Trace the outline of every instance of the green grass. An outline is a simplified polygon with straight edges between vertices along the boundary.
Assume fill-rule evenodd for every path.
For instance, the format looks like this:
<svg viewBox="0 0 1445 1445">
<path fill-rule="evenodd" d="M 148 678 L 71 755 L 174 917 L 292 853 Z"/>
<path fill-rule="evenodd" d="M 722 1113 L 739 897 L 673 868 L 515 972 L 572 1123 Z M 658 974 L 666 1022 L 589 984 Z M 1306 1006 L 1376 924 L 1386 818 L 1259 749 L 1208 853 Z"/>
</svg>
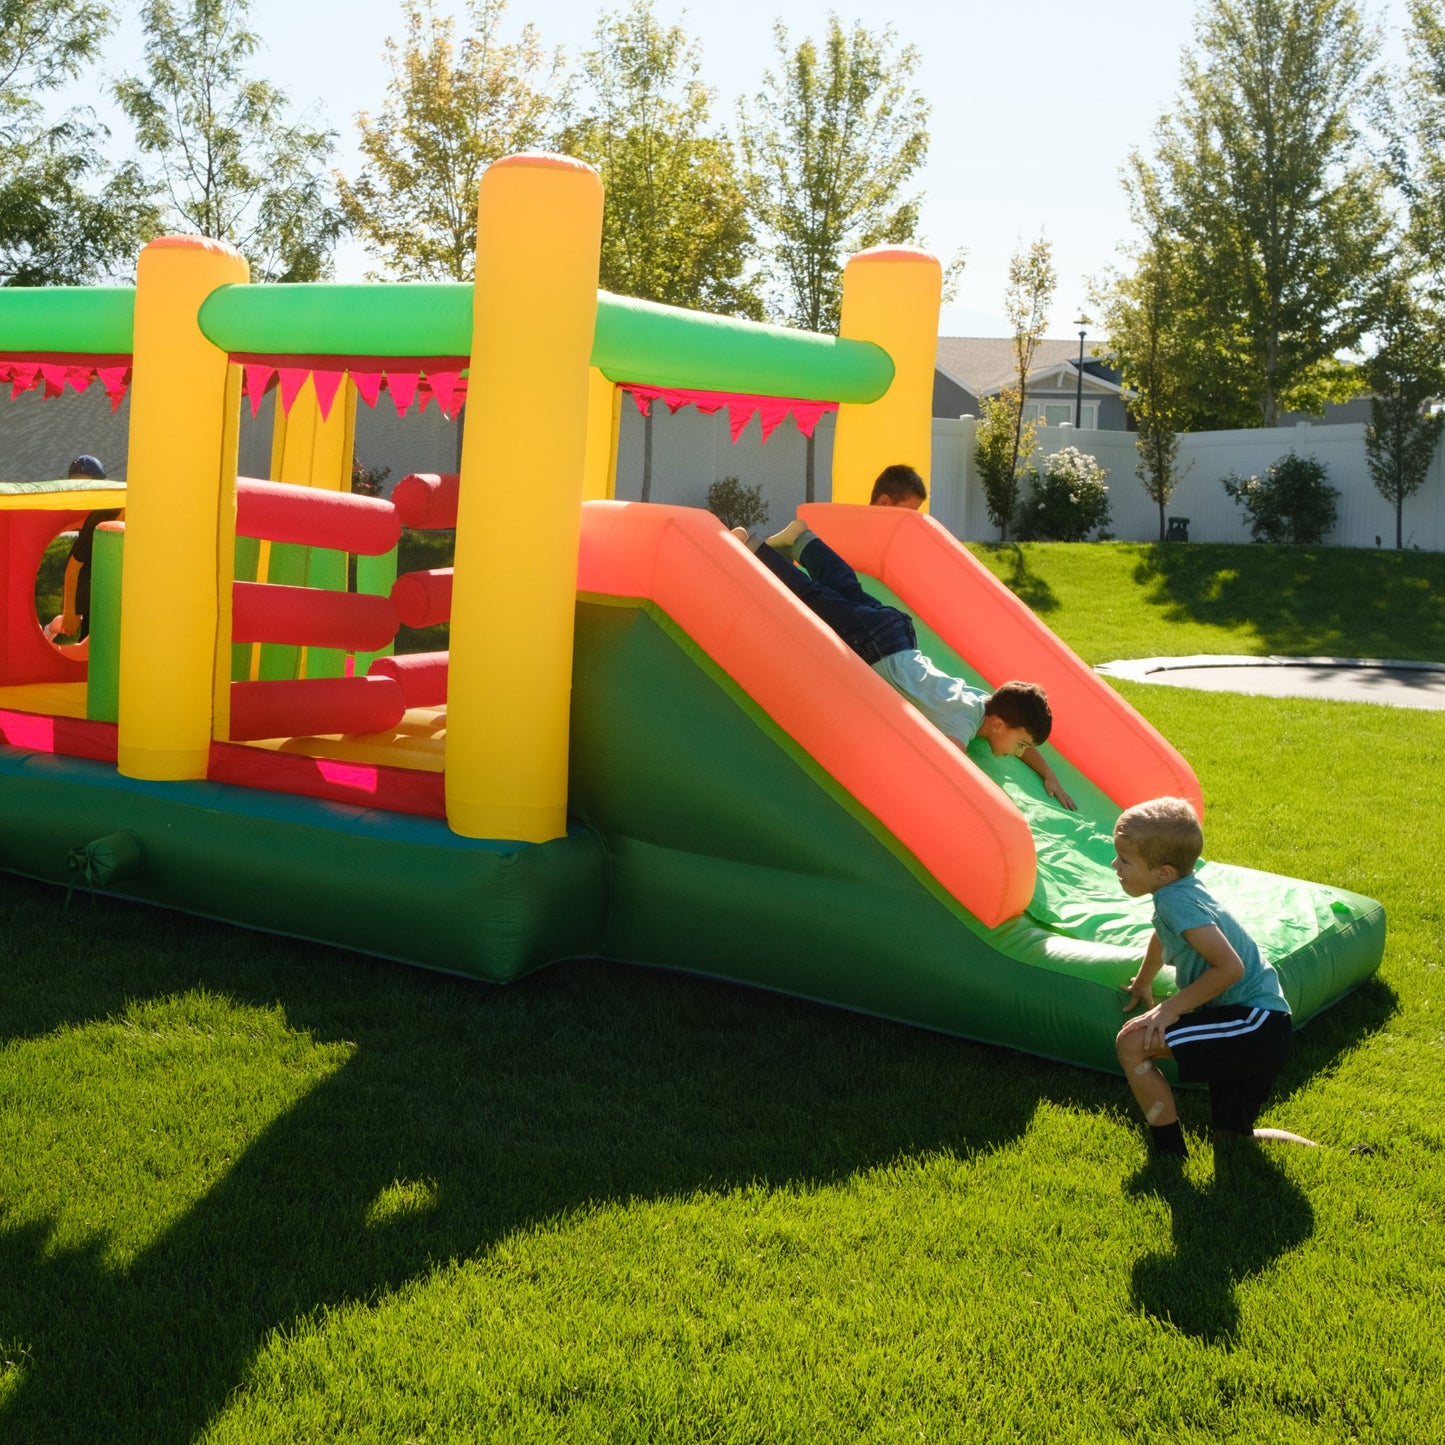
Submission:
<svg viewBox="0 0 1445 1445">
<path fill-rule="evenodd" d="M 1253 545 L 1165 544 L 970 544 L 970 549 L 1092 664 L 1122 658 L 1209 653 L 1315 655 L 1445 660 L 1445 554 Z"/>
<path fill-rule="evenodd" d="M 686 977 L 594 963 L 556 967 L 502 990 L 169 915 L 4 879 L 0 899 L 0 1440 L 7 1442 L 626 1441 L 1426 1442 L 1445 1416 L 1440 1318 L 1445 1295 L 1441 949 L 1444 890 L 1435 807 L 1445 714 L 1126 685 L 1122 691 L 1188 755 L 1204 782 L 1211 857 L 1346 885 L 1386 902 L 1391 934 L 1382 976 L 1303 1030 L 1268 1119 L 1326 1141 L 1217 1174 L 1202 1137 L 1203 1100 L 1183 1100 L 1195 1152 L 1181 1182 L 1152 1186 L 1122 1082 L 906 1028 Z M 1352 581 L 1316 581 L 1319 617 L 1270 609 L 1311 553 L 1190 546 L 1177 564 L 1153 548 L 1040 546 L 986 551 L 1088 657 L 1278 648 L 1283 637 L 1342 639 L 1298 650 L 1441 657 L 1438 558 L 1348 553 Z M 1373 596 L 1420 597 L 1379 614 Z"/>
</svg>

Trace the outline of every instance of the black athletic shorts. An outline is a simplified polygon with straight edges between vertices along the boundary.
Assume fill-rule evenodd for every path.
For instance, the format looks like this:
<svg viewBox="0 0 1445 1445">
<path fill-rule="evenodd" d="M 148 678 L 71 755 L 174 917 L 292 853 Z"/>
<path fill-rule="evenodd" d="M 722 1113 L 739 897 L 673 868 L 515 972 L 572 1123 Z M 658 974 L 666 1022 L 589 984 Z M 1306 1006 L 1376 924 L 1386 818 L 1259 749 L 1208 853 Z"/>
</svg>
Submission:
<svg viewBox="0 0 1445 1445">
<path fill-rule="evenodd" d="M 1292 1035 L 1292 1021 L 1289 1013 L 1241 1005 L 1204 1006 L 1180 1017 L 1166 1032 L 1165 1039 L 1177 1065 L 1180 1082 L 1209 1084 L 1213 1126 L 1219 1131 L 1237 1134 L 1250 1134 L 1270 1090 L 1283 1065 Z"/>
</svg>

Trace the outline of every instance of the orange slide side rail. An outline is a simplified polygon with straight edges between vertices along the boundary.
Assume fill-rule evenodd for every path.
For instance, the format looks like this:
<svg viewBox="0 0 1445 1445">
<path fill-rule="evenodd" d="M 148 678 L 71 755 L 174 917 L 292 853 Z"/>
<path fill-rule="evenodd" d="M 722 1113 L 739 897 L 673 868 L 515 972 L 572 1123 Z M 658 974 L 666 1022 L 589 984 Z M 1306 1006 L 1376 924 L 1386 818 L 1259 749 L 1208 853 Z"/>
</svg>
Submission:
<svg viewBox="0 0 1445 1445">
<path fill-rule="evenodd" d="M 808 754 L 891 833 L 948 892 L 989 927 L 1021 913 L 1033 893 L 1036 866 L 1033 840 L 1026 823 L 1004 794 L 808 611 L 706 512 L 691 508 L 598 501 L 583 505 L 578 584 L 580 592 L 651 600 L 667 615 Z"/>
<path fill-rule="evenodd" d="M 905 510 L 832 504 L 808 504 L 799 510 L 808 525 L 857 570 L 877 578 L 993 687 L 1015 678 L 1038 682 L 1048 694 L 1055 721 L 1050 743 L 1122 808 L 1163 794 L 1185 797 L 1203 817 L 1203 797 L 1194 771 L 1178 751 L 1029 610 L 1012 592 L 932 518 Z"/>
</svg>

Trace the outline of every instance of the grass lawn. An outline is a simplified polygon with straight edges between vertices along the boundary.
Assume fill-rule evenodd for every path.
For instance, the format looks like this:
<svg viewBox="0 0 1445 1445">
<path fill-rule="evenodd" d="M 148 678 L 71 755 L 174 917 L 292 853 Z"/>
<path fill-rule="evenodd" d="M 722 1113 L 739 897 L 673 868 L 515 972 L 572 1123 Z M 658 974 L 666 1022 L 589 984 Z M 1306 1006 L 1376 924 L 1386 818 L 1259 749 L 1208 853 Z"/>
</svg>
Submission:
<svg viewBox="0 0 1445 1445">
<path fill-rule="evenodd" d="M 1442 1438 L 1445 1297 L 1445 1008 L 1440 971 L 1445 883 L 1434 806 L 1445 748 L 1445 713 L 1121 685 L 1121 690 L 1190 758 L 1204 784 L 1210 857 L 1342 885 L 1385 901 L 1391 932 L 1382 975 L 1304 1030 L 1266 1120 L 1325 1141 L 1216 1173 L 1196 1094 L 1183 1101 L 1194 1152 L 1181 1185 L 1151 1193 L 1123 1081 L 761 993 L 598 962 L 561 966 L 500 990 L 95 898 L 0 878 L 0 1442 L 50 1442 L 623 1441 L 1421 1442 Z M 1445 558 L 1422 554 L 1122 545 L 976 548 L 1088 660 L 1162 653 L 1280 651 L 1445 659 Z"/>
</svg>

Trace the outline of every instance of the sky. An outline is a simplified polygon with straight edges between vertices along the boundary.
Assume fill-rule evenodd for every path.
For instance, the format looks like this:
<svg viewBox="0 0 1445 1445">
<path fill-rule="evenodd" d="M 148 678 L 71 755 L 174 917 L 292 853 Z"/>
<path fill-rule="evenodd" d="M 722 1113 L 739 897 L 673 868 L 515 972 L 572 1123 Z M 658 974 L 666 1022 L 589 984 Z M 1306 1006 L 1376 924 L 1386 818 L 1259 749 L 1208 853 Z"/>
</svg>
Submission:
<svg viewBox="0 0 1445 1445">
<path fill-rule="evenodd" d="M 820 0 L 738 0 L 695 7 L 653 0 L 659 19 L 680 25 L 701 44 L 702 79 L 717 92 L 714 115 L 732 125 L 738 98 L 755 94 L 774 59 L 772 25 L 784 14 L 791 39 L 822 38 L 829 13 L 875 31 L 891 24 L 899 43 L 915 46 L 921 57 L 913 81 L 931 105 L 929 159 L 917 179 L 924 244 L 946 260 L 963 247 L 968 264 L 940 326 L 942 335 L 1009 335 L 1002 309 L 1009 257 L 1041 234 L 1051 243 L 1058 281 L 1048 335 L 1074 336 L 1081 311 L 1087 313 L 1089 280 L 1105 272 L 1132 231 L 1119 175 L 1132 148 L 1150 152 L 1153 128 L 1177 97 L 1181 55 L 1192 42 L 1194 6 L 1189 0 L 1162 0 L 1127 8 L 1065 0 L 1034 0 L 1017 8 L 988 0 L 891 0 L 878 11 Z M 284 89 L 295 106 L 339 132 L 335 166 L 351 175 L 359 164 L 353 115 L 380 109 L 390 73 L 384 55 L 384 38 L 402 33 L 399 8 L 389 0 L 251 0 L 248 21 L 264 42 L 251 67 Z M 529 20 L 545 44 L 575 57 L 587 47 L 600 10 L 623 7 L 594 0 L 512 0 L 504 30 L 508 40 Z M 140 70 L 141 38 L 135 0 L 121 0 L 126 17 L 108 49 L 102 79 Z M 1386 32 L 1386 57 L 1399 59 L 1407 0 L 1364 0 L 1364 9 Z M 361 280 L 369 260 L 354 242 L 337 254 L 337 280 Z M 96 109 L 123 140 L 126 122 L 102 102 Z M 462 14 L 460 4 L 437 0 L 438 11 Z"/>
</svg>

